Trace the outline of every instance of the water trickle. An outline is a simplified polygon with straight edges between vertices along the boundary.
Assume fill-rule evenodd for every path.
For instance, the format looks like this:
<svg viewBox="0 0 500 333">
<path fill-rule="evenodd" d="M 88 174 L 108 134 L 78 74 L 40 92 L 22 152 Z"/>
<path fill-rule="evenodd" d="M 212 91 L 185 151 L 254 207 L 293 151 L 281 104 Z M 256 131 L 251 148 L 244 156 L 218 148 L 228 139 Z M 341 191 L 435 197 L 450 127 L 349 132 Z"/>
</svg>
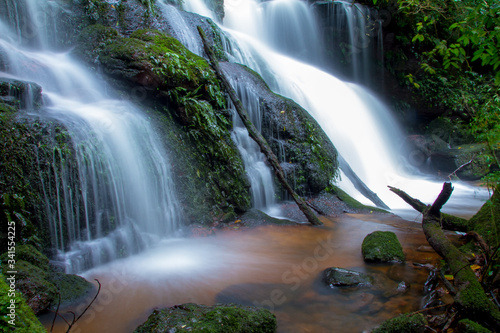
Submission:
<svg viewBox="0 0 500 333">
<path fill-rule="evenodd" d="M 170 30 L 169 30 L 172 36 L 177 39 L 187 48 L 192 52 L 198 55 L 202 55 L 202 48 L 197 37 L 199 33 L 189 25 L 186 22 L 182 14 L 178 9 L 171 5 L 165 0 L 159 0 L 157 4 L 166 20 Z"/>
</svg>

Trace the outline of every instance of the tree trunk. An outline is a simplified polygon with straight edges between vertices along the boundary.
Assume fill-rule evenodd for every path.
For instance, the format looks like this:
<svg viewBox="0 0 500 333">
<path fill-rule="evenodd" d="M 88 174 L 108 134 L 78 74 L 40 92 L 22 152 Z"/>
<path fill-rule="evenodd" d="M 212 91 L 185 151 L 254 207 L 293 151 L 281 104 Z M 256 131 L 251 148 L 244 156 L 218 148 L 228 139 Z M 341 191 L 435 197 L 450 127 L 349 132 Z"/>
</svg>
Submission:
<svg viewBox="0 0 500 333">
<path fill-rule="evenodd" d="M 488 298 L 481 285 L 470 267 L 470 264 L 466 258 L 449 240 L 444 233 L 441 226 L 442 216 L 440 210 L 450 197 L 453 190 L 452 184 L 446 181 L 440 194 L 432 206 L 427 206 L 400 190 L 393 188 L 391 190 L 413 206 L 417 210 L 423 209 L 422 227 L 427 240 L 436 252 L 445 259 L 454 277 L 454 284 L 458 294 L 455 297 L 455 301 L 464 316 L 481 323 L 493 330 L 499 329 L 500 321 L 500 312 Z"/>
<path fill-rule="evenodd" d="M 221 82 L 227 91 L 240 117 L 248 131 L 250 136 L 259 146 L 261 151 L 266 157 L 273 168 L 278 179 L 283 186 L 293 198 L 310 223 L 314 225 L 322 225 L 322 223 L 307 205 L 305 201 L 293 190 L 287 182 L 284 173 L 278 160 L 265 139 L 250 120 L 249 116 L 228 80 L 222 72 L 218 64 L 218 61 L 211 47 L 208 45 L 204 31 L 198 25 L 198 30 L 204 45 L 204 49 L 210 61 L 212 66 Z"/>
</svg>

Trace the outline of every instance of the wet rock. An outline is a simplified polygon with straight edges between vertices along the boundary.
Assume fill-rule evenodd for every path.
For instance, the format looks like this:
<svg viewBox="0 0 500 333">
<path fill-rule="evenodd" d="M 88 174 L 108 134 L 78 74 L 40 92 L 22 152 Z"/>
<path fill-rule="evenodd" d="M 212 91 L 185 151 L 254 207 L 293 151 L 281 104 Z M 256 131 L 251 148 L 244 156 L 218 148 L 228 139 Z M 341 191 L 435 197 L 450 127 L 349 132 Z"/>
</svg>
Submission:
<svg viewBox="0 0 500 333">
<path fill-rule="evenodd" d="M 374 278 L 366 274 L 358 272 L 335 267 L 325 269 L 323 273 L 324 277 L 324 282 L 331 287 L 353 286 L 362 287 L 368 287 L 372 286 L 374 282 Z"/>
<path fill-rule="evenodd" d="M 387 262 L 396 263 L 403 263 L 405 260 L 405 256 L 401 245 L 397 237 L 393 232 L 383 231 L 375 231 L 364 238 L 362 245 L 362 252 L 364 260 L 368 262 L 389 263 Z"/>
<path fill-rule="evenodd" d="M 40 107 L 43 103 L 41 86 L 36 83 L 5 78 L 0 78 L 0 102 L 22 109 L 35 109 Z"/>
<path fill-rule="evenodd" d="M 264 333 L 276 331 L 277 325 L 275 315 L 268 310 L 255 307 L 232 304 L 219 304 L 212 306 L 199 305 L 191 303 L 188 303 L 158 310 L 154 310 L 146 322 L 137 328 L 134 332 L 138 333 L 187 332 L 260 332 Z"/>
<path fill-rule="evenodd" d="M 456 171 L 456 175 L 461 179 L 468 180 L 476 180 L 487 174 L 489 172 L 491 163 L 487 155 L 487 146 L 484 144 L 469 144 L 435 152 L 430 157 L 430 166 L 436 171 L 444 175 L 450 174 Z"/>
</svg>

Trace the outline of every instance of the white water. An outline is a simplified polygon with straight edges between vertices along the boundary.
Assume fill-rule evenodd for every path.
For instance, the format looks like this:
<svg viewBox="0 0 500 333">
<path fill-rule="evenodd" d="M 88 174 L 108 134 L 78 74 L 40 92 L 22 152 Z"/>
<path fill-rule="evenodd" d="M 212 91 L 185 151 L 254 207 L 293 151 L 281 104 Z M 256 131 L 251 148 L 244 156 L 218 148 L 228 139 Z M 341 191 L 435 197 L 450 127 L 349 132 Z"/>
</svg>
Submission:
<svg viewBox="0 0 500 333">
<path fill-rule="evenodd" d="M 255 25 L 261 21 L 267 7 L 252 0 L 242 0 L 226 4 L 225 24 L 231 29 L 222 27 L 232 41 L 229 51 L 232 61 L 244 64 L 261 74 L 273 91 L 293 99 L 300 104 L 316 119 L 340 153 L 365 184 L 396 212 L 410 219 L 415 215 L 402 200 L 387 189 L 388 185 L 398 187 L 419 198 L 424 202 L 432 202 L 440 191 L 443 183 L 425 180 L 422 175 L 408 175 L 400 158 L 400 145 L 403 141 L 403 136 L 386 106 L 366 90 L 355 84 L 347 83 L 317 68 L 296 60 L 286 55 L 287 49 L 280 49 L 281 54 L 274 50 L 280 46 L 260 38 L 264 33 L 260 28 L 266 25 Z M 475 202 L 473 210 L 476 210 L 487 197 L 487 191 L 458 183 L 448 207 L 459 206 L 459 202 L 466 196 Z M 351 196 L 366 204 L 372 204 L 351 186 L 345 178 L 340 184 Z M 285 6 L 293 7 L 304 4 L 300 0 L 278 0 Z M 288 35 L 286 30 L 279 32 L 284 36 Z"/>
<path fill-rule="evenodd" d="M 175 195 L 170 164 L 163 147 L 146 119 L 138 108 L 125 100 L 118 100 L 106 95 L 106 86 L 80 66 L 66 53 L 54 53 L 47 50 L 27 50 L 20 46 L 21 40 L 13 42 L 12 33 L 10 39 L 0 39 L 0 53 L 6 66 L 6 72 L 0 72 L 0 76 L 36 82 L 42 86 L 45 99 L 49 102 L 35 115 L 44 118 L 55 118 L 67 127 L 71 136 L 78 165 L 80 189 L 70 188 L 74 184 L 68 180 L 68 167 L 62 162 L 56 165 L 56 155 L 54 161 L 54 179 L 48 182 L 56 184 L 54 189 L 47 183 L 45 190 L 45 205 L 50 224 L 53 244 L 60 252 L 60 259 L 65 261 L 67 272 L 77 272 L 138 251 L 156 239 L 174 234 L 179 227 L 181 219 L 181 209 Z M 41 39 L 34 45 L 43 45 L 43 36 L 33 36 Z M 42 0 L 35 5 L 46 6 Z M 13 26 L 10 31 L 15 31 L 19 27 Z"/>
<path fill-rule="evenodd" d="M 275 191 L 273 176 L 270 168 L 266 163 L 266 158 L 255 141 L 250 136 L 247 130 L 235 110 L 233 110 L 233 139 L 239 149 L 251 187 L 252 206 L 274 216 L 280 216 L 280 211 L 276 204 Z M 259 96 L 253 91 L 242 83 L 235 81 L 231 83 L 238 95 L 242 103 L 245 107 L 253 123 L 259 131 L 262 127 L 262 111 L 260 107 Z"/>
</svg>

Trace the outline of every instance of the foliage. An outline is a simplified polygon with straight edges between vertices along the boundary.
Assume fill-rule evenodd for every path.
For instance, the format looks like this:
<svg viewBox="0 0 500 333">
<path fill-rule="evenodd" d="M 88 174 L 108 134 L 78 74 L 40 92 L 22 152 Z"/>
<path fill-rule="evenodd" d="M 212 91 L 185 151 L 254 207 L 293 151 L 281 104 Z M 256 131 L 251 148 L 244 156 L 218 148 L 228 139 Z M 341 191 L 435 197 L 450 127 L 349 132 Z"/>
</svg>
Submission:
<svg viewBox="0 0 500 333">
<path fill-rule="evenodd" d="M 421 100 L 425 101 L 423 106 L 429 110 L 438 109 L 443 110 L 456 121 L 461 121 L 467 124 L 476 141 L 488 143 L 489 152 L 488 158 L 491 162 L 492 171 L 485 179 L 490 188 L 494 188 L 500 180 L 500 174 L 494 170 L 500 168 L 500 164 L 495 153 L 500 147 L 500 7 L 499 1 L 480 0 L 443 1 L 438 0 L 396 0 L 395 22 L 404 34 L 395 38 L 405 44 L 407 56 L 417 61 L 419 66 L 415 68 L 406 67 L 404 77 L 408 88 Z M 374 4 L 388 3 L 391 1 L 379 1 L 373 0 Z"/>
</svg>

